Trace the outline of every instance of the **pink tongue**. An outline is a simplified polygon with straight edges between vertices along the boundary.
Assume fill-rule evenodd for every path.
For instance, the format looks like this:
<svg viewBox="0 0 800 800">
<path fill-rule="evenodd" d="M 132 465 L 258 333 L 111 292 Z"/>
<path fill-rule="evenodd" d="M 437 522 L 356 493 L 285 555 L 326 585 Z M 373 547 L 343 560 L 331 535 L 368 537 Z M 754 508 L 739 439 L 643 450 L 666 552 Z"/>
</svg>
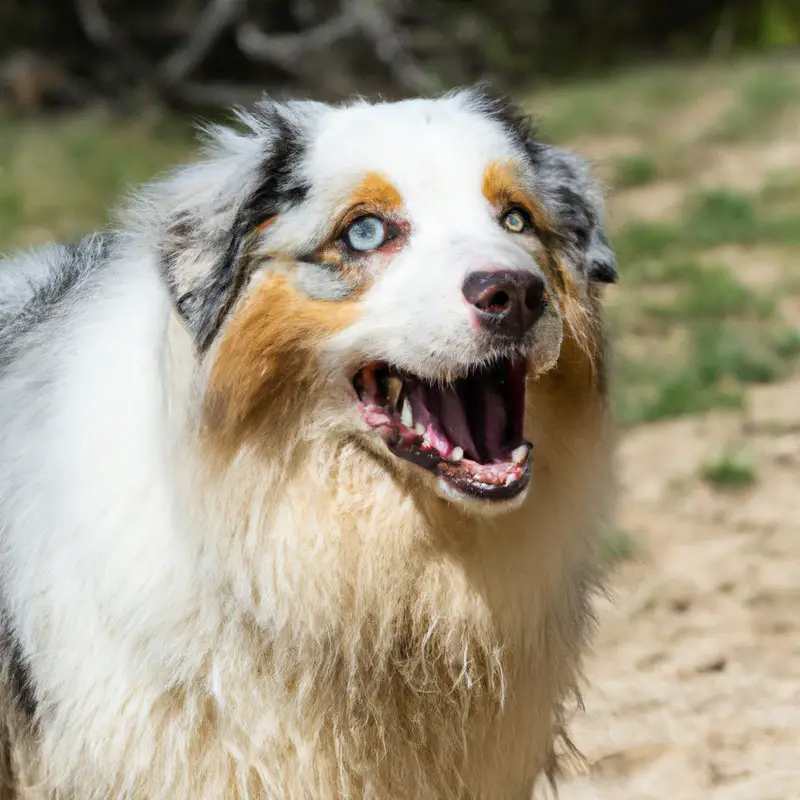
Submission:
<svg viewBox="0 0 800 800">
<path fill-rule="evenodd" d="M 473 460 L 479 460 L 479 455 L 471 433 L 465 407 L 454 387 L 450 386 L 439 393 L 440 401 L 440 422 L 447 436 L 454 446 L 460 446 L 467 457 Z"/>
<path fill-rule="evenodd" d="M 442 388 L 415 383 L 410 388 L 409 394 L 415 421 L 442 433 L 449 441 L 451 447 L 461 447 L 466 457 L 477 462 L 500 461 L 508 456 L 502 449 L 507 423 L 507 411 L 502 398 L 497 392 L 477 382 L 466 379 L 453 386 Z"/>
<path fill-rule="evenodd" d="M 506 405 L 498 393 L 490 389 L 484 393 L 484 412 L 483 419 L 485 440 L 484 444 L 489 460 L 503 460 L 504 454 L 501 447 L 507 423 Z M 505 454 L 506 461 L 509 455 Z"/>
</svg>

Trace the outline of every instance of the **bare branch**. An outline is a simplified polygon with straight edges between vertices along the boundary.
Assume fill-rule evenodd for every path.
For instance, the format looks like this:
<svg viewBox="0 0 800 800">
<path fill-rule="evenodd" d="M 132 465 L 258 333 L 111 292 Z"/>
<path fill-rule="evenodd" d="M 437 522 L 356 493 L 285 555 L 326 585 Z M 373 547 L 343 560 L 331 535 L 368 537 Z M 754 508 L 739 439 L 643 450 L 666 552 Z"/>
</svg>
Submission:
<svg viewBox="0 0 800 800">
<path fill-rule="evenodd" d="M 212 0 L 203 12 L 192 35 L 162 62 L 158 70 L 160 80 L 167 85 L 173 85 L 182 81 L 201 63 L 224 30 L 240 15 L 244 0 Z"/>
<path fill-rule="evenodd" d="M 360 28 L 373 44 L 376 56 L 390 68 L 393 76 L 403 88 L 416 92 L 427 93 L 435 90 L 435 83 L 408 52 L 402 43 L 395 23 L 383 5 L 377 0 L 373 2 L 355 2 Z"/>
<path fill-rule="evenodd" d="M 98 0 L 76 0 L 76 11 L 80 22 L 88 38 L 99 48 L 113 52 L 116 58 L 131 76 L 149 81 L 152 74 L 152 68 L 148 61 L 139 54 L 136 49 L 112 24 L 100 7 Z"/>
<path fill-rule="evenodd" d="M 243 9 L 247 0 L 208 0 L 192 33 L 157 65 L 139 51 L 101 8 L 102 0 L 74 0 L 79 19 L 88 38 L 98 47 L 107 51 L 132 78 L 164 98 L 213 105 L 212 96 L 219 98 L 231 95 L 233 86 L 187 85 L 187 79 L 206 57 L 224 32 L 235 25 L 236 40 L 242 52 L 253 59 L 272 63 L 297 76 L 307 76 L 307 59 L 350 35 L 361 34 L 370 43 L 377 58 L 387 65 L 398 84 L 406 90 L 428 93 L 434 89 L 434 83 L 407 50 L 401 37 L 402 33 L 387 8 L 391 0 L 341 0 L 338 12 L 328 20 L 293 34 L 268 34 L 244 16 Z"/>
<path fill-rule="evenodd" d="M 301 59 L 311 54 L 324 49 L 358 30 L 359 22 L 353 11 L 353 4 L 344 2 L 340 11 L 337 15 L 326 21 L 297 34 L 273 35 L 265 33 L 253 23 L 248 21 L 240 24 L 237 30 L 237 41 L 242 51 L 251 58 L 274 63 L 291 72 L 296 73 L 301 71 Z"/>
</svg>

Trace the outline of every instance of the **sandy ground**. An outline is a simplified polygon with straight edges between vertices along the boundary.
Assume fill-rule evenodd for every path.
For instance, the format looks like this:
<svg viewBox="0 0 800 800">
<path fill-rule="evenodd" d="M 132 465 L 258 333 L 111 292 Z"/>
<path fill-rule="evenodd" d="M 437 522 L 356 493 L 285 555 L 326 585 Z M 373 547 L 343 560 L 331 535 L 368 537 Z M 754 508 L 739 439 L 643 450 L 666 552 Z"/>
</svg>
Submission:
<svg viewBox="0 0 800 800">
<path fill-rule="evenodd" d="M 619 445 L 621 490 L 620 523 L 641 545 L 637 558 L 623 565 L 611 579 L 612 598 L 600 604 L 600 628 L 593 657 L 588 661 L 585 713 L 576 712 L 571 725 L 572 735 L 588 761 L 588 775 L 570 778 L 560 789 L 561 800 L 787 800 L 800 797 L 800 381 L 752 389 L 745 413 L 718 413 L 644 427 L 629 434 Z M 698 477 L 703 467 L 730 443 L 746 442 L 755 460 L 759 484 L 743 492 L 714 490 Z"/>
</svg>

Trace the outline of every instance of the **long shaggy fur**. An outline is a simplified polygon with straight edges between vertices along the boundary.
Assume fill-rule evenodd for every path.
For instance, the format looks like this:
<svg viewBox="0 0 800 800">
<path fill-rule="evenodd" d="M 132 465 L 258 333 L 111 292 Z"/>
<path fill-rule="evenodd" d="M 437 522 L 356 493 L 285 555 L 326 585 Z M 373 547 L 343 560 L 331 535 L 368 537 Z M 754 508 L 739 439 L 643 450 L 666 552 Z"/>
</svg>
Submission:
<svg viewBox="0 0 800 800">
<path fill-rule="evenodd" d="M 50 246 L 0 263 L 0 770 L 2 798 L 106 800 L 110 798 L 524 798 L 549 767 L 565 701 L 576 691 L 596 576 L 593 537 L 606 511 L 610 486 L 610 444 L 598 283 L 613 277 L 613 258 L 603 235 L 601 198 L 579 160 L 539 142 L 507 108 L 474 92 L 407 104 L 334 108 L 311 103 L 265 104 L 241 118 L 245 131 L 215 130 L 204 159 L 141 191 L 114 228 L 73 246 Z M 427 474 L 394 458 L 366 432 L 353 410 L 348 375 L 370 358 L 388 358 L 432 376 L 482 358 L 457 304 L 414 318 L 417 283 L 437 280 L 446 299 L 453 269 L 441 267 L 443 248 L 456 247 L 455 264 L 481 249 L 510 258 L 534 258 L 499 237 L 487 212 L 483 239 L 454 245 L 424 233 L 426 193 L 452 199 L 455 216 L 478 215 L 483 158 L 507 157 L 525 165 L 520 180 L 546 211 L 551 233 L 535 246 L 560 301 L 564 324 L 550 367 L 529 377 L 525 435 L 535 444 L 531 485 L 523 500 L 494 512 L 442 496 Z M 329 222 L 345 207 L 338 174 L 354 185 L 375 167 L 371 148 L 415 216 L 416 250 L 361 274 L 356 292 L 332 265 L 317 265 L 309 255 L 325 245 Z M 416 149 L 446 158 L 446 138 L 466 149 L 440 183 L 428 165 L 415 191 Z M 462 179 L 474 155 L 475 202 L 458 210 Z"/>
</svg>

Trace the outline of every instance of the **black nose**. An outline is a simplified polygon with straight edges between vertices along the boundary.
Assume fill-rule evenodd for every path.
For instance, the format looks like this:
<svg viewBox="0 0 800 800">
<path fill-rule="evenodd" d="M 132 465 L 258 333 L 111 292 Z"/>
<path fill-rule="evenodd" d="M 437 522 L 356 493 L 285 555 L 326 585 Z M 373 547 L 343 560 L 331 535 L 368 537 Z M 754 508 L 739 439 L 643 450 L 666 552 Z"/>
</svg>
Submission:
<svg viewBox="0 0 800 800">
<path fill-rule="evenodd" d="M 462 288 L 463 295 L 474 308 L 476 317 L 485 329 L 516 338 L 522 338 L 541 316 L 546 306 L 547 298 L 545 282 L 542 275 L 526 271 L 513 271 L 507 270 L 474 272 L 467 276 Z"/>
</svg>

